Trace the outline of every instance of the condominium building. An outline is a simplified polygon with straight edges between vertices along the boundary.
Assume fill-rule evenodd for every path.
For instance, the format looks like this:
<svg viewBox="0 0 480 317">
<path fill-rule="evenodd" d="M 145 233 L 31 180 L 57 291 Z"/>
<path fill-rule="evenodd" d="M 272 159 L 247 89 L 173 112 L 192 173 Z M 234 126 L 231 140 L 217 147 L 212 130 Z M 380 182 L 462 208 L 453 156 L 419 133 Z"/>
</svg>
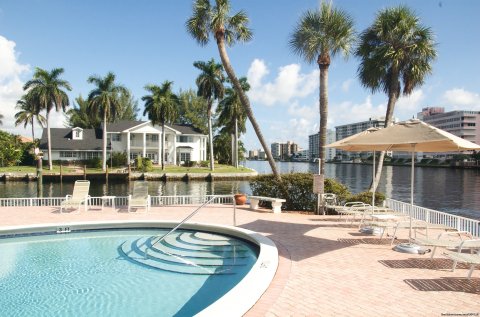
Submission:
<svg viewBox="0 0 480 317">
<path fill-rule="evenodd" d="M 480 131 L 478 128 L 480 125 L 480 111 L 457 110 L 453 111 L 445 112 L 443 107 L 428 107 L 421 110 L 423 111 L 418 113 L 417 118 L 438 128 L 446 131 L 466 140 L 479 144 L 480 144 Z"/>
<path fill-rule="evenodd" d="M 350 136 L 361 132 L 366 130 L 370 128 L 383 128 L 385 125 L 385 117 L 378 117 L 376 118 L 369 118 L 369 120 L 365 121 L 347 124 L 335 127 L 336 131 L 335 134 L 336 140 L 340 140 Z M 337 150 L 336 153 L 337 158 L 344 160 L 349 160 L 353 158 L 360 157 L 367 157 L 373 154 L 370 152 L 352 152 Z M 397 121 L 397 118 L 392 121 Z"/>
<path fill-rule="evenodd" d="M 295 143 L 290 141 L 285 142 L 287 143 L 282 143 L 276 142 L 271 144 L 271 150 L 273 158 L 276 159 L 286 160 L 290 158 L 294 153 L 298 152 L 298 144 Z"/>
<path fill-rule="evenodd" d="M 249 153 L 249 159 L 256 160 L 264 160 L 266 159 L 266 155 L 264 151 L 261 149 L 258 149 L 254 150 L 250 150 Z"/>
<path fill-rule="evenodd" d="M 315 133 L 317 134 L 309 135 L 309 147 L 308 154 L 311 161 L 314 161 L 319 158 L 319 147 L 320 133 Z M 327 161 L 332 160 L 334 160 L 336 153 L 337 150 L 333 148 L 326 148 L 325 154 L 325 158 Z M 327 138 L 326 143 L 329 144 L 335 142 L 336 138 L 335 139 L 335 134 L 332 130 L 328 129 L 327 132 Z"/>
</svg>

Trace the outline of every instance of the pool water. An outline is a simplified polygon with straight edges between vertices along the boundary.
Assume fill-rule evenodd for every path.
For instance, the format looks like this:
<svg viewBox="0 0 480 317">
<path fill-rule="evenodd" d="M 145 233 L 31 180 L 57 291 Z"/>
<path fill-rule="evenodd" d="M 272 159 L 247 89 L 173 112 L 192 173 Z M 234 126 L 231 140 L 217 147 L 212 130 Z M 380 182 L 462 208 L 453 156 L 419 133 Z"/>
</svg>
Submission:
<svg viewBox="0 0 480 317">
<path fill-rule="evenodd" d="M 248 272 L 256 261 L 258 251 L 255 246 L 242 240 L 208 233 L 185 231 L 175 232 L 165 244 L 156 245 L 157 250 L 150 252 L 152 259 L 145 260 L 141 252 L 142 247 L 151 247 L 152 237 L 165 233 L 164 229 L 118 230 L 77 232 L 0 239 L 0 316 L 192 316 L 207 307 L 235 286 Z M 159 259 L 166 254 L 173 255 L 174 261 Z M 214 246 L 209 250 L 209 240 Z M 162 252 L 167 246 L 170 251 Z"/>
</svg>

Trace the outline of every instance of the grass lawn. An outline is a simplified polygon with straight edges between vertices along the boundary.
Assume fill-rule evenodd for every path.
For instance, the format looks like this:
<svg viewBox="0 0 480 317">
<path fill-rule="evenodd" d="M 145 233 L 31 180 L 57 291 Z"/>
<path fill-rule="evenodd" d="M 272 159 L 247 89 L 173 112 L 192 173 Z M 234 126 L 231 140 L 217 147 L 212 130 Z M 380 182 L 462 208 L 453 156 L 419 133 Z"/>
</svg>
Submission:
<svg viewBox="0 0 480 317">
<path fill-rule="evenodd" d="M 165 173 L 210 173 L 210 169 L 207 167 L 191 167 L 169 166 L 165 166 L 165 171 L 162 171 L 160 166 L 155 166 L 152 173 L 156 173 L 160 174 Z M 252 172 L 253 170 L 240 166 L 237 170 L 234 166 L 219 164 L 215 164 L 214 173 L 245 173 Z M 14 166 L 12 167 L 0 167 L 0 173 L 20 173 L 24 174 L 29 173 L 36 173 L 36 167 L 32 166 Z M 70 167 L 62 166 L 62 173 L 83 173 L 83 166 Z M 53 165 L 53 171 L 48 170 L 48 166 L 43 165 L 43 174 L 56 173 L 60 173 L 60 165 Z M 87 173 L 103 173 L 101 168 L 87 168 Z M 111 170 L 115 171 L 122 168 L 115 167 Z"/>
</svg>

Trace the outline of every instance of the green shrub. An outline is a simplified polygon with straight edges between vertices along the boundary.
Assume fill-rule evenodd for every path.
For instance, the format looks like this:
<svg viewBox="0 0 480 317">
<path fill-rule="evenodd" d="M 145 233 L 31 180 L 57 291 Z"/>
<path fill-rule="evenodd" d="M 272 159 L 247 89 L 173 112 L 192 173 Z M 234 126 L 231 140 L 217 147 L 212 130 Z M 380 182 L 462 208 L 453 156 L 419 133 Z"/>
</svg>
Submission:
<svg viewBox="0 0 480 317">
<path fill-rule="evenodd" d="M 209 161 L 201 161 L 200 163 L 200 167 L 204 168 L 208 168 L 209 166 Z"/>
<path fill-rule="evenodd" d="M 148 158 L 144 158 L 139 156 L 136 159 L 136 167 L 138 171 L 145 172 L 149 172 L 153 171 L 153 165 L 152 161 Z"/>
<path fill-rule="evenodd" d="M 250 181 L 250 185 L 253 195 L 281 198 L 286 199 L 286 203 L 284 203 L 283 207 L 288 210 L 299 210 L 312 211 L 316 208 L 317 200 L 317 195 L 313 193 L 313 175 L 308 173 L 291 173 L 281 175 L 282 181 L 281 185 L 272 175 L 260 175 L 254 178 Z M 343 185 L 337 182 L 333 179 L 325 179 L 325 192 L 335 193 L 341 200 L 345 199 L 349 194 L 348 189 Z M 283 184 L 284 188 L 281 187 Z"/>
<path fill-rule="evenodd" d="M 116 167 L 125 166 L 127 165 L 127 154 L 124 152 L 113 152 L 111 155 L 111 161 L 112 167 Z"/>
<path fill-rule="evenodd" d="M 351 195 L 345 200 L 348 202 L 363 202 L 367 204 L 371 204 L 372 202 L 372 192 L 367 191 L 369 192 L 363 192 L 356 194 Z M 377 192 L 375 194 L 375 204 L 376 206 L 380 206 L 382 205 L 384 200 L 385 200 L 385 196 L 383 193 Z"/>
<path fill-rule="evenodd" d="M 98 158 L 87 159 L 89 160 L 84 161 L 86 166 L 90 168 L 101 168 L 103 167 L 103 163 L 102 159 Z"/>
<path fill-rule="evenodd" d="M 187 161 L 181 166 L 186 167 L 193 167 L 196 163 L 197 162 L 191 161 Z"/>
</svg>

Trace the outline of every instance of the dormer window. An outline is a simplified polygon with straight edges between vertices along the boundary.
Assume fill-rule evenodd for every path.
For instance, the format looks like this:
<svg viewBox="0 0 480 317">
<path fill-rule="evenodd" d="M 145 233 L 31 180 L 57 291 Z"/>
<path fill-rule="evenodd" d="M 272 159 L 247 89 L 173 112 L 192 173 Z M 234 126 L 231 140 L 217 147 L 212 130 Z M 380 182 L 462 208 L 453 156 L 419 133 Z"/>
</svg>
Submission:
<svg viewBox="0 0 480 317">
<path fill-rule="evenodd" d="M 72 129 L 72 139 L 75 140 L 82 140 L 83 138 L 83 129 L 78 127 L 76 127 Z"/>
</svg>

